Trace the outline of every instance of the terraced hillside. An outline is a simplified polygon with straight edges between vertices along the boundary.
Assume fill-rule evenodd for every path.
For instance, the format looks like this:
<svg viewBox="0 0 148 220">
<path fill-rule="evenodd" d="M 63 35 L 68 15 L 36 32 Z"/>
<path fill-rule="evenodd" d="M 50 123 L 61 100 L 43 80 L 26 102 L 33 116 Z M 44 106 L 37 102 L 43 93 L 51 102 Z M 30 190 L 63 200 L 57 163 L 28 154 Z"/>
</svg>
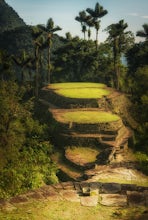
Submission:
<svg viewBox="0 0 148 220">
<path fill-rule="evenodd" d="M 52 84 L 43 88 L 40 97 L 40 101 L 49 111 L 52 134 L 55 150 L 52 156 L 52 160 L 56 162 L 60 170 L 59 175 L 61 181 L 54 185 L 45 185 L 35 190 L 31 190 L 25 193 L 11 198 L 7 200 L 0 200 L 0 219 L 23 219 L 40 219 L 76 219 L 80 220 L 85 219 L 100 219 L 104 220 L 109 219 L 127 220 L 132 219 L 146 220 L 148 216 L 147 208 L 148 202 L 148 177 L 135 169 L 135 162 L 128 148 L 130 139 L 132 138 L 132 132 L 123 122 L 123 120 L 134 127 L 136 123 L 127 111 L 123 115 L 123 108 L 127 107 L 121 101 L 125 99 L 123 95 L 101 84 L 72 83 L 74 84 Z M 75 97 L 71 98 L 71 92 L 74 88 L 77 92 Z M 103 94 L 97 94 L 100 87 Z M 97 92 L 91 92 L 93 87 Z M 120 101 L 122 105 L 117 105 Z"/>
<path fill-rule="evenodd" d="M 120 112 L 112 108 L 111 103 L 116 96 L 119 100 L 123 95 L 103 84 L 95 83 L 57 83 L 55 84 L 51 84 L 43 88 L 41 92 L 41 97 L 40 101 L 44 104 L 47 105 L 52 116 L 52 122 L 55 126 L 55 131 L 53 137 L 54 146 L 56 147 L 55 152 L 52 158 L 58 165 L 61 171 L 59 175 L 62 181 L 69 180 L 76 180 L 74 181 L 85 180 L 90 181 L 92 180 L 99 181 L 100 179 L 111 182 L 115 176 L 116 182 L 127 182 L 131 181 L 136 182 L 138 179 L 138 173 L 135 174 L 134 160 L 131 155 L 128 149 L 129 140 L 132 139 L 132 132 L 130 128 L 124 125 Z M 122 178 L 119 171 L 116 168 L 122 169 Z M 128 174 L 131 167 L 131 171 L 130 180 Z M 112 171 L 112 175 L 108 174 Z M 103 173 L 99 171 L 103 170 Z"/>
</svg>

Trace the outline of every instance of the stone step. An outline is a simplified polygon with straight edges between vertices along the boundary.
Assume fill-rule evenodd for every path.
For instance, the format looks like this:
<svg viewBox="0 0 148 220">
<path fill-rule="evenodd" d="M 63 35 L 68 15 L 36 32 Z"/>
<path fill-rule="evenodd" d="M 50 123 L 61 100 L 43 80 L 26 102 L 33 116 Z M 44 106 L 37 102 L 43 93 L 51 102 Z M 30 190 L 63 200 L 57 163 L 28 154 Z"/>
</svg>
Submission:
<svg viewBox="0 0 148 220">
<path fill-rule="evenodd" d="M 146 207 L 148 204 L 148 187 L 140 187 L 136 185 L 132 184 L 123 184 L 111 183 L 89 182 L 91 183 L 85 182 L 75 182 L 69 181 L 71 182 L 64 182 L 58 183 L 54 185 L 46 185 L 36 190 L 31 190 L 24 194 L 13 197 L 8 200 L 0 199 L 0 208 L 6 206 L 9 208 L 9 205 L 12 211 L 16 204 L 20 204 L 29 203 L 31 199 L 36 201 L 38 200 L 43 201 L 46 199 L 49 201 L 62 201 L 77 202 L 84 206 L 93 207 L 99 204 L 106 206 L 126 207 L 127 206 L 133 207 L 141 205 Z"/>
</svg>

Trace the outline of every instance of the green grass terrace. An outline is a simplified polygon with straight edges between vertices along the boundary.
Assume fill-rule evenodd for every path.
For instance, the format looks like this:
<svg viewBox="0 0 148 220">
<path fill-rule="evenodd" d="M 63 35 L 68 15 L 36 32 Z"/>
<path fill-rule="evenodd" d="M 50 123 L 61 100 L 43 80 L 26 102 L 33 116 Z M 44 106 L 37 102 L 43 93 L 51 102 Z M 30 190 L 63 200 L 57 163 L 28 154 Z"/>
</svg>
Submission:
<svg viewBox="0 0 148 220">
<path fill-rule="evenodd" d="M 115 122 L 121 119 L 120 118 L 120 117 L 116 115 L 111 113 L 112 112 L 107 112 L 95 110 L 84 110 L 78 109 L 80 110 L 68 109 L 57 109 L 52 111 L 54 118 L 58 121 L 62 123 L 71 123 L 86 124 L 91 124 L 106 123 Z"/>
<path fill-rule="evenodd" d="M 76 82 L 72 83 L 57 83 L 51 84 L 47 86 L 47 89 L 51 89 L 52 90 L 57 94 L 61 96 L 67 97 L 68 98 L 85 99 L 94 99 L 101 98 L 110 94 L 112 92 L 106 86 L 105 84 L 97 83 L 87 83 Z"/>
<path fill-rule="evenodd" d="M 80 146 L 76 147 L 75 146 L 71 146 L 67 148 L 66 147 L 65 155 L 67 159 L 76 164 L 80 165 L 84 165 L 88 163 L 91 163 L 96 161 L 96 158 L 97 156 L 100 152 L 98 148 L 84 147 Z"/>
</svg>

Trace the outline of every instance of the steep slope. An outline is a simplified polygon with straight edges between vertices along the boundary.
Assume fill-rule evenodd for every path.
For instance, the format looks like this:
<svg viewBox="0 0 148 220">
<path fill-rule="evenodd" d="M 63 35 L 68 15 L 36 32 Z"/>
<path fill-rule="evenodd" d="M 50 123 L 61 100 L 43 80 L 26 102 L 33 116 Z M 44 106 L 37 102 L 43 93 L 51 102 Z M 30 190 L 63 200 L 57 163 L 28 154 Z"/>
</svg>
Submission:
<svg viewBox="0 0 148 220">
<path fill-rule="evenodd" d="M 3 33 L 1 32 L 12 30 L 16 28 L 21 27 L 26 25 L 24 21 L 19 16 L 12 7 L 9 6 L 4 0 L 0 0 L 0 33 Z"/>
</svg>

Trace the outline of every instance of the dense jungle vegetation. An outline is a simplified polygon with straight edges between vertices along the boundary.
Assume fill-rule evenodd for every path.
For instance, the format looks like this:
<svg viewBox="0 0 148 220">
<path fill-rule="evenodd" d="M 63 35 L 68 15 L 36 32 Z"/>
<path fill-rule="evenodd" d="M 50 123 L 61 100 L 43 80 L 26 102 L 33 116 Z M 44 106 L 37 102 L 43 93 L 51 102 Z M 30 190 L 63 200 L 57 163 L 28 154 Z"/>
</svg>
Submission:
<svg viewBox="0 0 148 220">
<path fill-rule="evenodd" d="M 1 7 L 7 8 L 8 17 L 0 15 L 0 21 L 3 25 L 0 30 L 0 105 L 1 109 L 0 114 L 0 198 L 9 197 L 18 194 L 27 190 L 39 187 L 44 183 L 50 184 L 58 181 L 56 174 L 57 168 L 50 158 L 53 148 L 49 134 L 51 134 L 47 117 L 41 110 L 38 102 L 40 90 L 45 84 L 59 82 L 97 82 L 105 84 L 127 94 L 133 104 L 133 116 L 137 121 L 139 125 L 134 131 L 134 149 L 141 165 L 141 169 L 148 174 L 148 147 L 147 139 L 148 125 L 147 121 L 148 101 L 148 24 L 144 24 L 141 31 L 137 31 L 137 36 L 141 36 L 142 41 L 135 44 L 134 36 L 130 31 L 126 31 L 128 24 L 122 19 L 118 23 L 112 24 L 105 28 L 109 36 L 104 43 L 99 43 L 98 36 L 101 23 L 100 20 L 109 12 L 97 3 L 94 9 L 87 8 L 86 10 L 79 12 L 75 19 L 80 23 L 85 39 L 81 39 L 77 36 L 72 37 L 70 33 L 66 33 L 66 37 L 60 37 L 56 34 L 61 30 L 61 27 L 55 25 L 53 19 L 49 18 L 47 25 L 27 26 L 16 14 L 10 29 L 7 20 L 14 13 L 4 1 L 0 1 Z M 96 30 L 96 37 L 95 41 L 91 39 L 91 32 Z M 127 62 L 126 66 L 122 61 L 122 56 L 126 57 Z"/>
</svg>

